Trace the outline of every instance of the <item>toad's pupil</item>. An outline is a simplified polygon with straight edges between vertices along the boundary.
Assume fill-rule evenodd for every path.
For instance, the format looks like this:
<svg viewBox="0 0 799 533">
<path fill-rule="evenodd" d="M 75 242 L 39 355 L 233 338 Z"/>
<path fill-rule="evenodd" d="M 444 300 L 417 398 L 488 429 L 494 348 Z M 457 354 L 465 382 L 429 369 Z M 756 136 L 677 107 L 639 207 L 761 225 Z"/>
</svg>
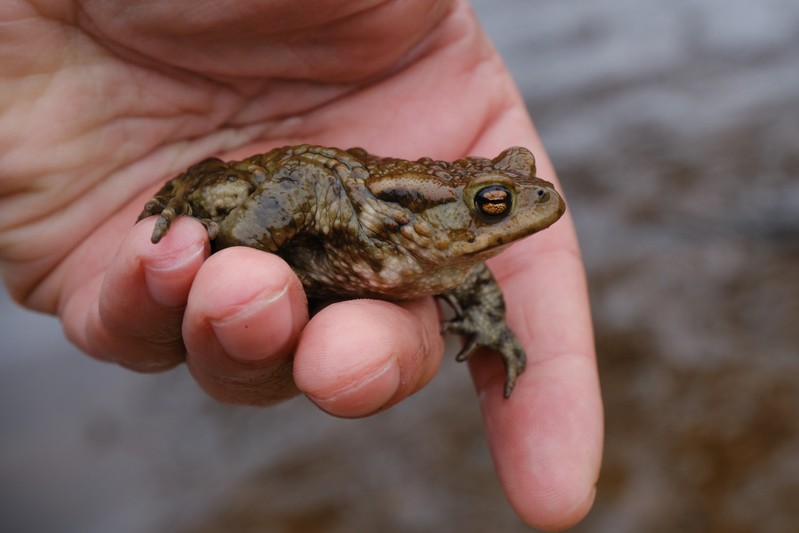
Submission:
<svg viewBox="0 0 799 533">
<path fill-rule="evenodd" d="M 509 213 L 511 205 L 511 194 L 505 187 L 499 186 L 491 186 L 480 190 L 475 197 L 475 204 L 480 214 L 490 220 L 502 218 Z"/>
</svg>

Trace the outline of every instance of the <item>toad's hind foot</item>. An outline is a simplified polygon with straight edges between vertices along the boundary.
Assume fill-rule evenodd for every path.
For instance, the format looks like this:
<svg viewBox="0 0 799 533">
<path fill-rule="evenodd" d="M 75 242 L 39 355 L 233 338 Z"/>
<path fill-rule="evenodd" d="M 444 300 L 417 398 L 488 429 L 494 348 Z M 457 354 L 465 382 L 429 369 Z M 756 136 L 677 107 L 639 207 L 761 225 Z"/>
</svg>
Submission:
<svg viewBox="0 0 799 533">
<path fill-rule="evenodd" d="M 504 398 L 509 398 L 515 386 L 517 377 L 524 371 L 526 364 L 526 355 L 518 339 L 510 329 L 503 327 L 498 339 L 478 333 L 466 338 L 466 344 L 456 356 L 456 360 L 460 362 L 466 361 L 472 354 L 480 348 L 485 347 L 496 351 L 502 358 L 505 370 Z M 442 325 L 449 331 L 464 334 L 459 324 L 453 324 L 453 320 Z"/>
<path fill-rule="evenodd" d="M 455 358 L 459 361 L 463 361 L 480 348 L 484 347 L 492 349 L 501 355 L 505 368 L 506 379 L 504 389 L 504 397 L 509 398 L 512 392 L 517 378 L 524 370 L 526 363 L 526 355 L 519 340 L 506 324 L 504 300 L 498 285 L 485 265 L 480 262 L 471 272 L 462 285 L 443 293 L 439 297 L 448 303 L 455 312 L 455 317 L 442 323 L 442 331 L 463 335 L 467 343 Z"/>
</svg>

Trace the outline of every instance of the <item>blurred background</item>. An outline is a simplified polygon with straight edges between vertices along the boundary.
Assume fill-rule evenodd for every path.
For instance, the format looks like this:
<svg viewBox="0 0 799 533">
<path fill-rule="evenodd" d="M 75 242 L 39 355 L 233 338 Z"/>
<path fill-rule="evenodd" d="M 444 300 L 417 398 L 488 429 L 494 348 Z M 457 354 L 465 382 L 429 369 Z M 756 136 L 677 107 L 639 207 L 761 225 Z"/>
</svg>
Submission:
<svg viewBox="0 0 799 533">
<path fill-rule="evenodd" d="M 590 280 L 607 422 L 606 452 L 595 508 L 575 532 L 789 532 L 799 524 L 799 159 L 799 3 L 792 0 L 673 0 L 667 3 L 653 0 L 478 0 L 474 6 L 512 70 L 558 170 L 581 237 Z M 183 368 L 157 376 L 143 376 L 92 361 L 66 343 L 56 320 L 19 310 L 2 294 L 0 306 L 0 532 L 323 532 L 531 531 L 513 515 L 495 480 L 467 370 L 449 360 L 431 386 L 404 404 L 366 421 L 333 420 L 301 398 L 268 410 L 222 406 L 201 395 Z"/>
</svg>

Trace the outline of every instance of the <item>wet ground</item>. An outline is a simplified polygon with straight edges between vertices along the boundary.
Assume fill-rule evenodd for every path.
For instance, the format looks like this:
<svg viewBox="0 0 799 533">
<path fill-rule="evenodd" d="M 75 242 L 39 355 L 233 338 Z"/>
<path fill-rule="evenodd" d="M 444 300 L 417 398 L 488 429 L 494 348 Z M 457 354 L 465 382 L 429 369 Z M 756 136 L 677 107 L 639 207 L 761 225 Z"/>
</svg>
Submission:
<svg viewBox="0 0 799 533">
<path fill-rule="evenodd" d="M 575 532 L 790 532 L 799 524 L 799 216 L 799 2 L 785 1 L 704 0 L 478 1 L 478 10 L 515 74 L 565 186 L 578 227 L 590 277 L 607 423 L 606 455 L 595 508 Z M 221 407 L 200 394 L 182 369 L 158 376 L 141 376 L 88 360 L 64 342 L 55 320 L 26 313 L 0 301 L 0 530 L 56 532 L 233 531 L 315 532 L 531 531 L 514 518 L 494 478 L 467 372 L 454 363 L 447 364 L 432 386 L 391 411 L 364 421 L 342 421 L 323 415 L 301 399 L 267 410 Z"/>
</svg>

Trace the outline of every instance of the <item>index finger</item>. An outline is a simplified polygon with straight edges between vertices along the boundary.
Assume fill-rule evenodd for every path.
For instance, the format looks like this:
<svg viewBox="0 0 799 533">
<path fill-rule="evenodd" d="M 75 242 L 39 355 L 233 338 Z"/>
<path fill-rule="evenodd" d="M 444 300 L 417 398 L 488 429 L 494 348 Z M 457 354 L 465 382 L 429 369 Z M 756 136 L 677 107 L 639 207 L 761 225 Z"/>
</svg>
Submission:
<svg viewBox="0 0 799 533">
<path fill-rule="evenodd" d="M 595 358 L 585 275 L 570 220 L 565 219 L 535 238 L 518 243 L 490 264 L 506 296 L 509 325 L 518 335 L 527 352 L 528 364 L 511 397 L 505 401 L 501 394 L 504 372 L 497 358 L 474 358 L 470 364 L 478 391 L 490 449 L 500 480 L 515 511 L 529 523 L 545 529 L 559 529 L 576 523 L 587 513 L 592 504 L 601 458 L 603 431 L 603 416 Z"/>
</svg>

